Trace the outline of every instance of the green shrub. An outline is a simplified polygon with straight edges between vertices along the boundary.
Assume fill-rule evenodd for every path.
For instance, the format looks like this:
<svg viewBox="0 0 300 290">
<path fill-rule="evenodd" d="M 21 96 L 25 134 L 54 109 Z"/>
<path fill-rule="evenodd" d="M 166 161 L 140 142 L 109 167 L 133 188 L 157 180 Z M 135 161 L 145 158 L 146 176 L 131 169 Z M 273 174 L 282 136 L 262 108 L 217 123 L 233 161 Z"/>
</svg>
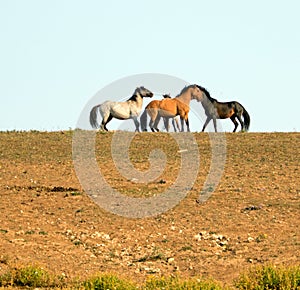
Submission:
<svg viewBox="0 0 300 290">
<path fill-rule="evenodd" d="M 241 275 L 236 282 L 235 285 L 238 289 L 253 290 L 273 289 L 284 290 L 291 290 L 300 288 L 300 266 L 290 267 L 277 267 L 268 265 L 264 266 L 256 267 Z"/>
<path fill-rule="evenodd" d="M 43 287 L 48 286 L 52 283 L 51 280 L 50 276 L 47 271 L 41 268 L 33 266 L 28 266 L 23 268 L 10 270 L 0 276 L 0 286 L 18 286 L 39 287 Z"/>
</svg>

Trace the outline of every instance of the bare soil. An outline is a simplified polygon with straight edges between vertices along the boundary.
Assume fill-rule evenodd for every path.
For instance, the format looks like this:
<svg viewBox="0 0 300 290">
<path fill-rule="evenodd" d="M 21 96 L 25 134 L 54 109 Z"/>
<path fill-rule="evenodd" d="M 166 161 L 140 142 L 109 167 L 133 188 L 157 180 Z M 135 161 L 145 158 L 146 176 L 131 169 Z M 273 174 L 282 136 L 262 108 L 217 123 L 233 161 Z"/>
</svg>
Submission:
<svg viewBox="0 0 300 290">
<path fill-rule="evenodd" d="M 203 204 L 196 203 L 208 172 L 211 160 L 211 151 L 208 133 L 195 133 L 201 160 L 198 176 L 188 196 L 172 209 L 158 216 L 139 219 L 130 219 L 107 212 L 93 202 L 83 189 L 75 173 L 72 157 L 72 131 L 60 132 L 0 132 L 0 274 L 12 267 L 19 267 L 34 264 L 45 268 L 54 274 L 70 279 L 85 278 L 99 272 L 111 272 L 141 283 L 150 275 L 179 275 L 184 278 L 194 276 L 211 277 L 226 284 L 231 283 L 241 272 L 256 264 L 299 265 L 300 259 L 300 133 L 226 133 L 227 152 L 225 169 L 219 184 L 209 199 Z M 137 197 L 159 195 L 175 181 L 180 167 L 180 158 L 177 145 L 167 133 L 140 133 L 133 139 L 129 157 L 137 169 L 146 170 L 149 166 L 148 157 L 151 149 L 160 148 L 167 154 L 167 164 L 164 173 L 151 183 L 142 185 L 123 177 L 115 167 L 110 155 L 110 146 L 113 133 L 98 133 L 97 137 L 96 152 L 99 168 L 109 184 L 124 194 Z"/>
</svg>

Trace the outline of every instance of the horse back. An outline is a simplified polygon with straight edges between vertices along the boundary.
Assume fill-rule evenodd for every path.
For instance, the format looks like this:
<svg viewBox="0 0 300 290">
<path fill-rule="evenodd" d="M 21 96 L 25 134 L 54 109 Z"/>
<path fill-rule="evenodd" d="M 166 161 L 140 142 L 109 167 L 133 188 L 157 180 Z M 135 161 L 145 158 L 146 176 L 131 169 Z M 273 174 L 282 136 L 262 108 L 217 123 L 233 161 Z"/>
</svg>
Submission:
<svg viewBox="0 0 300 290">
<path fill-rule="evenodd" d="M 159 108 L 161 112 L 160 114 L 163 116 L 169 117 L 171 116 L 175 116 L 179 114 L 178 110 L 178 106 L 177 101 L 174 97 L 174 99 L 167 98 L 160 101 Z"/>
<path fill-rule="evenodd" d="M 243 107 L 239 102 L 235 101 L 231 101 L 229 102 L 217 102 L 216 107 L 219 118 L 223 119 L 228 118 L 235 114 L 241 114 L 242 110 L 243 112 Z"/>
<path fill-rule="evenodd" d="M 162 101 L 158 100 L 152 100 L 146 107 L 146 109 L 152 109 L 159 108 L 159 103 Z"/>
</svg>

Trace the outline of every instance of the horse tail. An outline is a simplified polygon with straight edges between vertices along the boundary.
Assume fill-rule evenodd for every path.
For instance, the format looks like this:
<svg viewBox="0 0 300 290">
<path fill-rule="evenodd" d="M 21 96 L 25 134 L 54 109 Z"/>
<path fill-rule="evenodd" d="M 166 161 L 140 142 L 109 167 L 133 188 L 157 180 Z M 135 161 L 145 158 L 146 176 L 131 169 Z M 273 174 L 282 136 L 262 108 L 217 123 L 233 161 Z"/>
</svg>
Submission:
<svg viewBox="0 0 300 290">
<path fill-rule="evenodd" d="M 242 106 L 243 110 L 243 115 L 242 113 L 244 120 L 244 128 L 246 132 L 249 130 L 250 124 L 250 116 L 246 109 Z"/>
<path fill-rule="evenodd" d="M 90 116 L 89 119 L 90 123 L 93 128 L 99 128 L 99 125 L 97 121 L 97 112 L 100 105 L 96 105 L 98 106 L 94 106 L 90 112 Z"/>
<path fill-rule="evenodd" d="M 147 109 L 145 109 L 140 118 L 141 126 L 141 130 L 143 131 L 147 131 Z"/>
</svg>

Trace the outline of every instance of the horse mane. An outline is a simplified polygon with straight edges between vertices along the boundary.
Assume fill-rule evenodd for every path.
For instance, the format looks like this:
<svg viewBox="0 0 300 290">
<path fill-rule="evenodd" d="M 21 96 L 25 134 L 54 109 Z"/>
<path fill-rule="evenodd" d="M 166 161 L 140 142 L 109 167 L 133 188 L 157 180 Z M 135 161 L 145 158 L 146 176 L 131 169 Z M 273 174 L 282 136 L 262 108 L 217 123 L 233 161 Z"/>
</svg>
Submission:
<svg viewBox="0 0 300 290">
<path fill-rule="evenodd" d="M 195 84 L 191 84 L 193 85 L 185 86 L 181 91 L 175 98 L 178 97 L 184 93 L 190 88 L 195 86 Z"/>
<path fill-rule="evenodd" d="M 199 85 L 196 86 L 200 89 L 200 90 L 204 92 L 207 97 L 211 102 L 215 102 L 216 101 L 217 103 L 217 100 L 211 97 L 209 91 L 205 88 Z"/>
<path fill-rule="evenodd" d="M 138 95 L 137 94 L 139 91 L 139 89 L 145 89 L 144 86 L 143 86 L 136 88 L 136 89 L 133 94 L 127 101 L 131 100 L 132 101 L 137 101 Z"/>
<path fill-rule="evenodd" d="M 127 101 L 131 100 L 132 101 L 137 101 L 137 96 L 138 98 L 137 94 L 134 93 Z"/>
</svg>

